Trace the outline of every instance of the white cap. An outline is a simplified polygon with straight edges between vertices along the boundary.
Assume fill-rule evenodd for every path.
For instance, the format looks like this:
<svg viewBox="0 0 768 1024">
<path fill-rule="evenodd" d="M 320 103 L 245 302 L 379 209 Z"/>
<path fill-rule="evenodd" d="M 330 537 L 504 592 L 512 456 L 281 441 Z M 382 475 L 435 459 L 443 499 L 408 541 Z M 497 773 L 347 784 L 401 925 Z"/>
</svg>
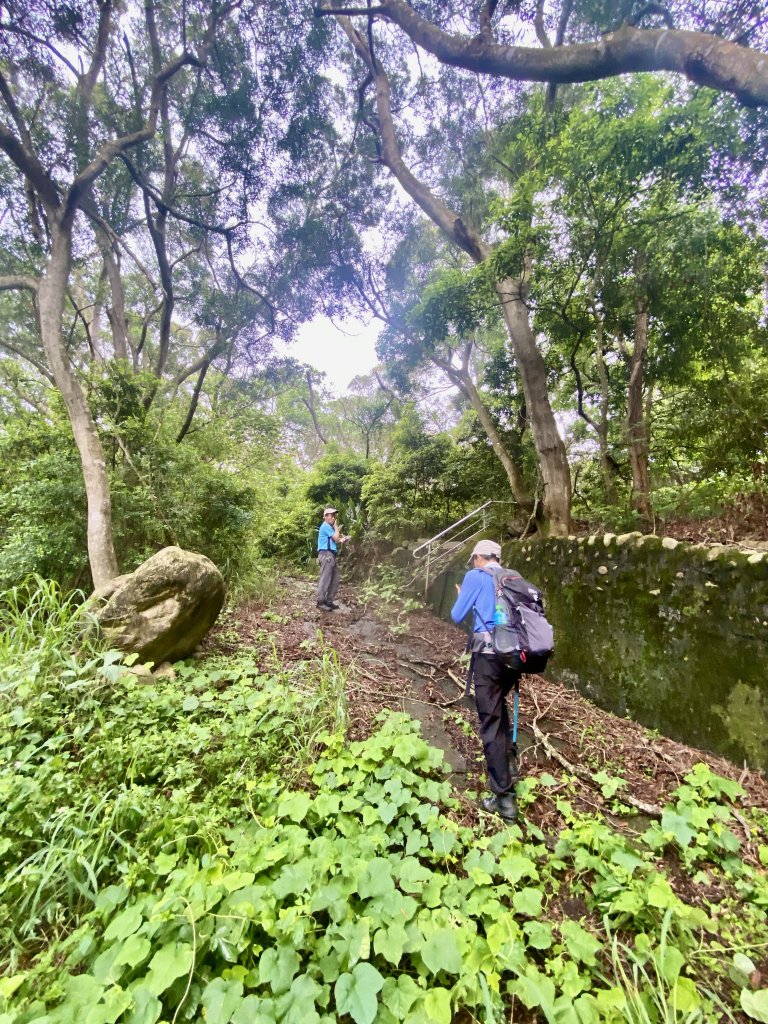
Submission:
<svg viewBox="0 0 768 1024">
<path fill-rule="evenodd" d="M 487 539 L 478 541 L 474 547 L 469 560 L 471 562 L 474 555 L 480 555 L 488 558 L 495 557 L 500 559 L 501 555 L 501 547 L 498 543 Z"/>
<path fill-rule="evenodd" d="M 326 507 L 323 514 L 325 516 L 329 514 L 336 514 L 338 510 L 336 508 L 330 507 Z"/>
</svg>

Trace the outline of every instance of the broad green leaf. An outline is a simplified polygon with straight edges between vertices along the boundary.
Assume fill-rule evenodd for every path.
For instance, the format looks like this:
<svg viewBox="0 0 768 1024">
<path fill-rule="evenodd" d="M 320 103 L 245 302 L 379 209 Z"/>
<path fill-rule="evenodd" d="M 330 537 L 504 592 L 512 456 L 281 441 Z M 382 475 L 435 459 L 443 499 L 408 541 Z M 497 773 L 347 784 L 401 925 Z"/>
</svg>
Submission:
<svg viewBox="0 0 768 1024">
<path fill-rule="evenodd" d="M 125 1024 L 156 1024 L 162 1014 L 162 1005 L 159 999 L 151 992 L 142 979 L 141 983 L 130 991 L 134 1001 L 132 1008 L 126 1017 Z"/>
<path fill-rule="evenodd" d="M 0 979 L 0 997 L 8 999 L 12 996 L 17 989 L 25 980 L 27 974 L 16 974 L 16 975 Z"/>
<path fill-rule="evenodd" d="M 696 830 L 691 827 L 689 819 L 668 808 L 662 814 L 661 826 L 663 831 L 668 838 L 674 838 L 680 847 L 685 848 L 696 835 Z"/>
<path fill-rule="evenodd" d="M 569 954 L 575 959 L 585 964 L 592 965 L 596 964 L 596 955 L 603 947 L 603 943 L 599 941 L 577 922 L 572 920 L 564 920 L 560 926 L 560 932 L 565 946 Z"/>
<path fill-rule="evenodd" d="M 101 1002 L 87 1010 L 84 1017 L 84 1024 L 113 1024 L 132 1004 L 132 998 L 130 993 L 118 987 L 114 986 L 106 991 Z"/>
<path fill-rule="evenodd" d="M 115 940 L 124 939 L 139 929 L 142 922 L 142 913 L 135 907 L 129 907 L 121 912 L 111 921 L 104 934 L 104 941 L 110 943 Z"/>
<path fill-rule="evenodd" d="M 267 1005 L 270 1001 L 254 995 L 250 995 L 242 999 L 231 1018 L 231 1024 L 274 1024 L 275 1017 L 269 1013 Z"/>
<path fill-rule="evenodd" d="M 259 961 L 259 977 L 262 984 L 268 985 L 273 993 L 278 994 L 288 991 L 292 982 L 298 971 L 300 962 L 299 957 L 295 950 L 289 947 L 283 946 L 278 949 L 271 947 L 263 952 Z"/>
<path fill-rule="evenodd" d="M 136 967 L 140 963 L 144 961 L 149 955 L 151 951 L 151 944 L 148 938 L 142 935 L 133 934 L 128 937 L 119 949 L 114 962 L 115 965 L 126 964 L 132 967 Z"/>
<path fill-rule="evenodd" d="M 305 818 L 311 802 L 310 795 L 302 790 L 297 792 L 286 794 L 280 800 L 278 806 L 278 816 L 285 817 L 292 821 L 299 822 Z"/>
<path fill-rule="evenodd" d="M 189 973 L 193 963 L 193 950 L 189 944 L 178 942 L 169 942 L 156 953 L 150 962 L 149 966 L 150 970 L 145 980 L 146 985 L 155 995 L 159 995 L 166 991 L 177 978 Z"/>
<path fill-rule="evenodd" d="M 543 892 L 539 889 L 528 887 L 514 893 L 512 902 L 516 912 L 531 917 L 538 917 L 541 913 Z"/>
<path fill-rule="evenodd" d="M 596 999 L 591 994 L 587 993 L 575 999 L 573 1005 L 579 1024 L 598 1024 L 603 1019 Z"/>
<path fill-rule="evenodd" d="M 627 1003 L 626 992 L 617 986 L 606 989 L 598 989 L 595 995 L 598 1004 L 602 1012 L 617 1011 L 625 1011 Z"/>
<path fill-rule="evenodd" d="M 435 1024 L 451 1024 L 452 1016 L 450 995 L 449 991 L 443 988 L 433 988 L 424 996 L 423 1003 L 426 1020 L 435 1022 Z"/>
<path fill-rule="evenodd" d="M 414 857 L 406 857 L 399 862 L 397 872 L 400 888 L 407 893 L 421 893 L 423 886 L 432 876 L 432 872 L 421 864 L 419 860 Z"/>
<path fill-rule="evenodd" d="M 661 874 L 656 874 L 648 888 L 647 893 L 647 902 L 652 906 L 661 909 L 666 909 L 670 907 L 674 907 L 678 902 L 669 882 Z"/>
<path fill-rule="evenodd" d="M 390 1010 L 398 1020 L 404 1020 L 412 1007 L 422 994 L 422 990 L 410 976 L 405 974 L 401 974 L 396 978 L 388 977 L 383 985 L 381 1000 Z"/>
<path fill-rule="evenodd" d="M 279 874 L 272 884 L 272 892 L 277 898 L 281 899 L 288 895 L 300 895 L 310 890 L 314 879 L 315 864 L 309 857 L 305 857 L 295 863 L 284 865 Z"/>
<path fill-rule="evenodd" d="M 235 1011 L 242 1000 L 243 986 L 241 982 L 233 980 L 227 981 L 221 978 L 216 978 L 207 985 L 203 991 L 201 999 L 204 1008 L 206 1024 L 228 1024 Z"/>
<path fill-rule="evenodd" d="M 510 986 L 511 990 L 519 997 L 527 1009 L 540 1008 L 548 1021 L 554 1024 L 555 1018 L 554 1004 L 555 998 L 555 986 L 552 980 L 544 975 L 534 966 L 530 965 L 527 969 L 525 974 L 513 981 Z"/>
<path fill-rule="evenodd" d="M 537 949 L 548 949 L 552 944 L 552 927 L 548 922 L 533 921 L 529 921 L 523 926 L 523 930 L 527 937 L 527 942 L 530 947 Z"/>
<path fill-rule="evenodd" d="M 610 859 L 612 863 L 627 870 L 631 873 L 637 868 L 643 866 L 644 862 L 640 857 L 628 850 L 614 850 L 611 854 Z"/>
<path fill-rule="evenodd" d="M 380 858 L 374 858 L 368 864 L 359 884 L 358 891 L 361 898 L 384 896 L 394 892 L 395 886 L 392 874 L 392 867 L 388 859 Z"/>
<path fill-rule="evenodd" d="M 678 977 L 681 969 L 686 962 L 686 958 L 676 947 L 665 944 L 663 947 L 655 951 L 654 960 L 660 974 L 669 985 L 672 985 Z"/>
<path fill-rule="evenodd" d="M 686 1014 L 699 1009 L 701 1005 L 701 998 L 694 983 L 691 979 L 683 977 L 678 977 L 671 988 L 670 995 L 670 1001 L 677 1011 Z"/>
<path fill-rule="evenodd" d="M 459 933 L 455 930 L 443 928 L 434 932 L 428 939 L 420 952 L 424 963 L 433 974 L 437 974 L 442 970 L 452 974 L 459 974 L 461 970 L 461 954 L 457 937 Z"/>
<path fill-rule="evenodd" d="M 317 981 L 306 974 L 301 974 L 294 979 L 289 992 L 290 1003 L 282 1019 L 283 1024 L 312 1024 L 320 1020 L 315 1003 L 322 996 L 323 988 Z"/>
<path fill-rule="evenodd" d="M 457 837 L 444 827 L 433 829 L 430 834 L 430 841 L 432 848 L 440 858 L 446 858 L 454 851 L 457 845 Z"/>
<path fill-rule="evenodd" d="M 764 1024 L 768 1024 L 768 989 L 763 989 L 753 992 L 743 988 L 740 995 L 740 1003 L 743 1010 L 749 1017 Z"/>
<path fill-rule="evenodd" d="M 373 937 L 373 947 L 376 954 L 382 956 L 396 967 L 401 961 L 407 939 L 405 929 L 400 925 L 394 924 L 386 928 L 381 928 L 376 931 Z"/>
<path fill-rule="evenodd" d="M 499 868 L 505 878 L 513 884 L 519 882 L 521 878 L 527 877 L 535 881 L 538 877 L 538 872 L 535 863 L 527 857 L 521 854 L 511 853 L 502 857 L 499 862 Z"/>
<path fill-rule="evenodd" d="M 373 966 L 366 962 L 357 964 L 351 973 L 342 974 L 337 981 L 334 990 L 337 1011 L 341 1014 L 348 1013 L 357 1024 L 372 1024 L 377 1012 L 378 1003 L 377 995 L 384 985 L 384 979 Z"/>
<path fill-rule="evenodd" d="M 337 952 L 346 959 L 346 965 L 349 969 L 360 960 L 367 960 L 370 952 L 370 934 L 371 920 L 367 917 L 362 917 L 355 921 L 346 921 L 337 933 L 340 939 L 334 941 Z"/>
<path fill-rule="evenodd" d="M 154 870 L 159 875 L 167 875 L 175 868 L 178 862 L 178 855 L 170 853 L 161 853 L 155 858 L 154 865 Z"/>
</svg>

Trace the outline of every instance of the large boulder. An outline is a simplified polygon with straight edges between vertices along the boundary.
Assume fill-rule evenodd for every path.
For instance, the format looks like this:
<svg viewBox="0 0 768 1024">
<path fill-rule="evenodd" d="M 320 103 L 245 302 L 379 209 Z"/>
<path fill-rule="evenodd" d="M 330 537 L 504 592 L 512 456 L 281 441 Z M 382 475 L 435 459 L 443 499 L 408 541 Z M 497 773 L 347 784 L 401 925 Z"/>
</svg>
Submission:
<svg viewBox="0 0 768 1024">
<path fill-rule="evenodd" d="M 176 547 L 167 547 L 158 552 L 130 574 L 118 577 L 95 592 L 91 600 L 95 615 L 108 642 L 117 649 L 138 654 L 142 661 L 152 661 L 157 665 L 182 659 L 193 653 L 217 618 L 225 600 L 225 582 L 218 568 L 205 556 Z"/>
</svg>

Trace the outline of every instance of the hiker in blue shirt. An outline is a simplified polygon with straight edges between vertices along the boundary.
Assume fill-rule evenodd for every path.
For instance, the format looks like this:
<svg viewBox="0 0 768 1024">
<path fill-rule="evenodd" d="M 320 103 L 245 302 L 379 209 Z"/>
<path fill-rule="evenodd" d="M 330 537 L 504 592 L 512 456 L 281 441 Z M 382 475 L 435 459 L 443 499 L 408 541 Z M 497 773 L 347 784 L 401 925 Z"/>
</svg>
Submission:
<svg viewBox="0 0 768 1024">
<path fill-rule="evenodd" d="M 320 567 L 320 574 L 317 595 L 317 607 L 322 610 L 329 611 L 338 609 L 339 605 L 334 602 L 339 583 L 339 577 L 336 561 L 338 544 L 346 542 L 349 538 L 341 534 L 340 526 L 336 524 L 337 509 L 328 506 L 324 511 L 323 520 L 318 531 L 318 560 Z"/>
<path fill-rule="evenodd" d="M 520 673 L 504 664 L 493 651 L 491 636 L 494 627 L 495 589 L 493 575 L 482 567 L 500 562 L 501 546 L 490 540 L 481 540 L 475 545 L 470 560 L 472 567 L 465 575 L 451 613 L 452 620 L 458 625 L 472 611 L 471 675 L 474 679 L 475 697 L 480 729 L 492 796 L 481 801 L 486 811 L 499 815 L 504 821 L 514 821 L 517 814 L 514 783 L 509 764 L 510 725 L 506 697 L 519 681 Z"/>
</svg>

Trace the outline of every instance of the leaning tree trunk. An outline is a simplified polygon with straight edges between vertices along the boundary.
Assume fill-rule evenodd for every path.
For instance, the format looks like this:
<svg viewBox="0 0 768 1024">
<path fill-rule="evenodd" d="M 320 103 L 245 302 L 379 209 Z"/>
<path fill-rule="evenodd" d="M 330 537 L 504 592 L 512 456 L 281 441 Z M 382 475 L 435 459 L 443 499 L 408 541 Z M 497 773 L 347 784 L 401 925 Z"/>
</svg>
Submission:
<svg viewBox="0 0 768 1024">
<path fill-rule="evenodd" d="M 648 429 L 643 398 L 644 385 L 643 372 L 648 345 L 648 306 L 645 279 L 646 258 L 644 253 L 639 253 L 636 262 L 638 292 L 635 308 L 635 330 L 634 347 L 629 360 L 629 379 L 627 405 L 627 432 L 628 448 L 632 477 L 631 506 L 638 513 L 643 528 L 650 528 L 652 521 L 652 508 L 650 498 L 649 467 L 649 448 Z"/>
<path fill-rule="evenodd" d="M 567 536 L 570 530 L 571 481 L 565 446 L 558 430 L 548 393 L 546 364 L 536 344 L 521 283 L 510 279 L 497 282 L 496 288 L 509 336 L 511 349 L 520 373 L 543 485 L 544 522 L 539 524 L 543 532 L 553 536 Z"/>
<path fill-rule="evenodd" d="M 531 494 L 525 482 L 520 468 L 508 450 L 489 412 L 468 372 L 448 365 L 442 361 L 435 360 L 436 365 L 447 373 L 465 394 L 490 442 L 493 451 L 505 471 L 513 498 L 527 512 L 532 511 L 534 504 Z"/>
<path fill-rule="evenodd" d="M 604 340 L 604 319 L 601 313 L 596 311 L 596 362 L 599 384 L 599 418 L 597 422 L 597 434 L 601 468 L 604 484 L 605 495 L 607 503 L 612 506 L 617 504 L 616 477 L 616 466 L 609 453 L 609 403 L 610 399 L 608 371 L 605 361 Z"/>
<path fill-rule="evenodd" d="M 38 306 L 41 337 L 50 369 L 67 409 L 82 466 L 87 502 L 87 538 L 89 558 L 94 586 L 102 586 L 118 575 L 118 565 L 113 543 L 110 491 L 104 453 L 92 414 L 67 354 L 62 333 L 62 320 L 71 260 L 71 226 L 52 226 L 51 255 L 38 287 Z"/>
<path fill-rule="evenodd" d="M 510 348 L 519 368 L 544 489 L 542 532 L 558 536 L 568 535 L 571 527 L 570 508 L 570 474 L 563 440 L 559 434 L 547 391 L 546 368 L 531 328 L 523 281 L 500 281 L 496 288 L 510 340 Z M 368 39 L 354 27 L 349 17 L 337 13 L 336 19 L 370 73 L 376 96 L 379 159 L 391 172 L 406 192 L 455 245 L 464 251 L 475 263 L 482 263 L 491 255 L 492 249 L 472 224 L 464 220 L 421 180 L 415 176 L 403 158 L 394 127 L 389 79 L 383 66 L 370 50 Z"/>
</svg>

